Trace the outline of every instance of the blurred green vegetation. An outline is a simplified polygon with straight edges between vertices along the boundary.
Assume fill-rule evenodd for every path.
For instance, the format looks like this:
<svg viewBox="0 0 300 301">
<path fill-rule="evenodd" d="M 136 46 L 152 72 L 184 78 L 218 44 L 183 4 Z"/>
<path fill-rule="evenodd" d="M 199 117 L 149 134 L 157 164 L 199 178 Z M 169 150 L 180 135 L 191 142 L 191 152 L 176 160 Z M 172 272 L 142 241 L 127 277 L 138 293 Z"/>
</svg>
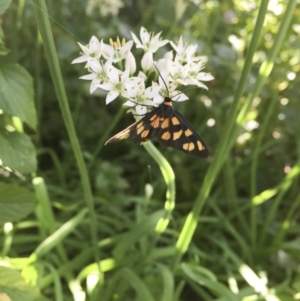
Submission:
<svg viewBox="0 0 300 301">
<path fill-rule="evenodd" d="M 24 118 L 20 125 L 24 144 L 16 146 L 15 160 L 11 160 L 11 170 L 1 165 L 0 206 L 1 225 L 0 297 L 6 295 L 12 300 L 159 300 L 163 301 L 218 300 L 280 300 L 287 301 L 300 299 L 300 256 L 299 220 L 300 198 L 299 189 L 300 155 L 300 88 L 300 14 L 299 3 L 291 9 L 296 1 L 270 1 L 245 88 L 239 102 L 239 112 L 257 88 L 257 81 L 260 76 L 262 85 L 241 122 L 230 114 L 256 24 L 260 5 L 266 1 L 211 0 L 187 1 L 182 0 L 124 1 L 118 14 L 104 16 L 99 7 L 109 5 L 99 1 L 88 15 L 85 7 L 93 2 L 60 0 L 47 2 L 52 32 L 72 116 L 90 180 L 94 203 L 94 221 L 87 203 L 80 172 L 78 168 L 48 66 L 41 37 L 38 32 L 34 8 L 37 2 L 25 1 L 13 2 L 2 16 L 3 41 L 0 45 L 0 90 L 4 87 L 4 68 L 8 63 L 21 65 L 32 77 L 38 124 L 36 128 Z M 163 38 L 175 41 L 182 35 L 184 40 L 198 45 L 198 54 L 207 56 L 208 60 L 205 70 L 214 76 L 215 80 L 207 83 L 208 91 L 201 89 L 188 92 L 190 100 L 174 105 L 198 131 L 210 149 L 211 155 L 208 160 L 202 160 L 154 143 L 172 167 L 175 175 L 176 201 L 167 229 L 162 233 L 155 232 L 157 222 L 165 215 L 166 184 L 159 166 L 144 148 L 126 141 L 103 146 L 104 140 L 133 122 L 132 116 L 120 110 L 121 101 L 116 100 L 106 107 L 105 95 L 98 91 L 90 96 L 88 83 L 78 79 L 85 74 L 81 65 L 70 65 L 80 52 L 77 41 L 86 45 L 93 34 L 107 43 L 109 38 L 124 37 L 131 40 L 130 30 L 138 35 L 141 25 L 153 32 L 162 32 Z M 198 225 L 186 252 L 182 254 L 175 248 L 183 226 L 195 203 L 208 169 L 215 159 L 217 147 L 224 136 L 224 126 L 230 119 L 238 126 L 230 132 L 228 143 L 231 152 L 218 153 L 221 163 L 200 216 L 195 216 Z M 262 65 L 268 61 L 281 26 L 290 17 L 277 56 L 270 62 L 271 74 L 263 73 Z M 18 128 L 18 121 L 1 107 L 5 114 L 0 115 L 1 132 L 10 127 Z M 21 172 L 19 168 L 12 168 L 20 159 L 30 161 L 30 168 Z M 36 150 L 37 163 L 35 168 L 34 152 L 26 137 L 30 137 Z M 4 140 L 0 141 L 0 159 L 4 161 Z M 97 233 L 97 258 L 93 249 L 93 236 Z M 30 156 L 22 147 L 25 143 Z M 100 259 L 100 271 L 96 263 Z"/>
</svg>

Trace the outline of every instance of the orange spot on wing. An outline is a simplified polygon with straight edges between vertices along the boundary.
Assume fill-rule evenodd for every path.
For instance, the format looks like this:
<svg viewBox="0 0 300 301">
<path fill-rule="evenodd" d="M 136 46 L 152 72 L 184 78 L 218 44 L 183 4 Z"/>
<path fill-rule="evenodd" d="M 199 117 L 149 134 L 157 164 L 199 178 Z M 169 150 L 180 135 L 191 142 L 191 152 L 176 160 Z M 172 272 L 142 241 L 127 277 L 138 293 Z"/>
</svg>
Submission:
<svg viewBox="0 0 300 301">
<path fill-rule="evenodd" d="M 152 127 L 154 128 L 158 128 L 160 122 L 159 118 L 154 119 L 151 123 Z"/>
<path fill-rule="evenodd" d="M 195 146 L 193 142 L 191 142 L 183 144 L 183 149 L 186 150 L 190 151 L 194 150 Z"/>
<path fill-rule="evenodd" d="M 175 117 L 172 117 L 172 121 L 173 125 L 179 125 L 180 123 L 180 122 L 177 117 L 173 116 Z"/>
<path fill-rule="evenodd" d="M 164 129 L 169 127 L 169 118 L 165 118 L 167 119 L 164 119 L 161 125 L 161 129 L 162 127 Z"/>
<path fill-rule="evenodd" d="M 194 134 L 192 132 L 190 129 L 186 129 L 188 130 L 185 130 L 185 136 L 188 137 Z"/>
<path fill-rule="evenodd" d="M 142 139 L 143 138 L 146 138 L 148 136 L 149 132 L 149 130 L 144 130 L 141 134 Z"/>
<path fill-rule="evenodd" d="M 173 140 L 175 140 L 179 139 L 182 135 L 183 131 L 181 130 L 177 131 L 179 132 L 174 132 L 173 135 Z"/>
<path fill-rule="evenodd" d="M 171 136 L 170 132 L 166 132 L 162 134 L 161 138 L 164 140 L 168 140 L 172 137 Z"/>
<path fill-rule="evenodd" d="M 139 123 L 137 126 L 137 132 L 138 136 L 142 131 L 143 133 L 144 128 L 143 124 L 140 125 Z"/>
<path fill-rule="evenodd" d="M 199 141 L 197 141 L 197 145 L 200 152 L 201 151 L 205 149 L 204 145 Z"/>
</svg>

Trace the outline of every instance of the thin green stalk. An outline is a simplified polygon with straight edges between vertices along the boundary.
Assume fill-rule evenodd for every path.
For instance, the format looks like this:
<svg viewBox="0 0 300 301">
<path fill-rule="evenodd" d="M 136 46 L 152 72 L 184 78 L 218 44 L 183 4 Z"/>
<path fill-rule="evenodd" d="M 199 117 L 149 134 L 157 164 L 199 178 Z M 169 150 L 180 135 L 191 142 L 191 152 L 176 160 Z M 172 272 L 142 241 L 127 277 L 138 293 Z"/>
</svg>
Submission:
<svg viewBox="0 0 300 301">
<path fill-rule="evenodd" d="M 289 173 L 288 173 L 280 186 L 280 191 L 276 198 L 272 203 L 271 209 L 269 211 L 263 226 L 261 230 L 260 243 L 261 247 L 265 242 L 267 233 L 269 229 L 271 223 L 275 218 L 277 209 L 282 201 L 285 194 L 287 193 L 291 186 L 299 175 L 300 173 L 300 160 L 298 160 L 294 166 Z"/>
<path fill-rule="evenodd" d="M 232 212 L 234 208 L 238 208 L 236 189 L 236 183 L 235 183 L 233 166 L 231 158 L 227 158 L 229 159 L 225 162 L 223 169 L 223 173 L 225 196 L 227 201 L 228 211 Z M 239 214 L 237 217 L 240 224 L 240 229 L 245 232 L 243 233 L 247 233 L 249 232 L 248 225 L 243 215 Z"/>
<path fill-rule="evenodd" d="M 255 50 L 256 50 L 262 29 L 269 1 L 262 1 L 257 19 L 256 24 L 243 70 L 229 114 L 230 118 L 228 118 L 221 135 L 221 140 L 217 147 L 215 157 L 204 179 L 204 181 L 199 192 L 192 210 L 188 215 L 180 235 L 176 244 L 177 253 L 176 254 L 173 268 L 176 268 L 182 256 L 187 250 L 196 229 L 198 218 L 210 192 L 212 186 L 219 172 L 223 165 L 231 146 L 228 142 L 235 126 L 236 118 L 240 102 L 239 101 L 243 93 L 246 82 L 252 65 L 252 61 Z"/>
<path fill-rule="evenodd" d="M 37 177 L 32 180 L 35 189 L 35 193 L 37 198 L 39 202 L 36 210 L 36 214 L 41 225 L 40 229 L 43 229 L 47 236 L 53 234 L 57 230 L 56 226 L 56 222 L 53 210 L 46 186 L 43 178 Z M 63 262 L 70 262 L 68 257 L 65 249 L 62 243 L 58 243 L 57 248 L 58 252 Z M 69 280 L 74 278 L 71 273 L 67 273 L 68 279 Z"/>
<path fill-rule="evenodd" d="M 83 187 L 85 199 L 90 215 L 90 228 L 94 250 L 95 262 L 100 262 L 97 250 L 97 235 L 96 218 L 94 210 L 93 198 L 86 166 L 83 157 L 75 129 L 70 109 L 68 102 L 61 72 L 51 30 L 46 4 L 44 0 L 33 0 L 34 7 L 37 21 L 38 29 L 42 37 L 45 53 L 48 63 L 49 68 L 60 107 L 71 144 L 76 160 L 81 178 L 81 182 Z"/>
<path fill-rule="evenodd" d="M 44 230 L 43 234 L 48 235 L 52 235 L 56 230 L 56 224 L 55 219 L 47 189 L 43 178 L 36 177 L 32 180 L 35 190 L 36 196 L 39 201 L 38 205 L 36 209 L 36 214 L 41 224 L 40 229 L 41 231 Z M 60 256 L 62 260 L 59 264 L 59 266 L 69 262 L 69 259 L 67 255 L 66 250 L 63 245 L 61 241 L 57 240 L 56 247 Z M 71 291 L 74 295 L 75 292 L 71 284 L 75 278 L 73 274 L 73 270 L 70 270 L 63 274 L 63 276 L 67 282 Z M 58 275 L 58 271 L 54 270 L 52 266 L 49 265 L 48 266 L 52 273 L 54 281 L 54 292 L 59 287 L 60 281 Z M 64 235 L 61 231 L 60 234 L 62 236 Z M 49 241 L 49 237 L 45 240 Z M 47 265 L 45 261 L 43 265 Z M 60 239 L 59 235 L 56 236 Z"/>
<path fill-rule="evenodd" d="M 261 151 L 261 147 L 260 146 L 265 135 L 273 113 L 275 107 L 277 94 L 272 99 L 267 111 L 266 115 L 264 116 L 263 123 L 260 128 L 256 142 L 254 148 L 252 157 L 250 173 L 250 192 L 251 200 L 250 223 L 250 235 L 252 247 L 253 251 L 256 247 L 257 235 L 257 229 L 256 224 L 257 226 L 256 211 L 256 205 L 252 201 L 257 193 L 257 189 L 256 185 L 257 181 L 257 174 L 258 158 Z"/>
<path fill-rule="evenodd" d="M 147 151 L 157 163 L 159 166 L 163 175 L 167 187 L 166 191 L 165 212 L 163 217 L 159 220 L 156 226 L 155 231 L 159 233 L 163 233 L 168 225 L 170 218 L 172 212 L 175 206 L 175 176 L 172 168 L 169 163 L 157 149 L 150 141 L 144 146 Z"/>
<path fill-rule="evenodd" d="M 282 224 L 278 234 L 275 237 L 272 243 L 272 247 L 278 248 L 278 247 L 282 241 L 283 242 L 284 239 L 287 233 L 287 230 L 290 228 L 292 221 L 296 219 L 297 217 L 292 218 L 296 211 L 297 215 L 298 215 L 300 204 L 300 195 L 298 195 L 298 196 L 294 202 L 293 202 L 291 207 L 289 210 L 287 215 Z"/>
<path fill-rule="evenodd" d="M 40 243 L 34 251 L 31 256 L 34 257 L 40 258 L 51 251 L 53 248 L 60 244 L 61 241 L 67 236 L 74 231 L 74 230 L 86 217 L 87 212 L 87 208 L 84 208 L 76 215 L 66 222 L 59 228 L 49 236 L 42 242 Z"/>
<path fill-rule="evenodd" d="M 63 293 L 62 284 L 59 275 L 57 271 L 52 265 L 47 262 L 42 262 L 45 267 L 49 269 L 52 276 L 53 276 L 54 281 L 54 288 L 53 290 L 55 298 L 56 301 L 62 301 L 64 300 Z"/>
<path fill-rule="evenodd" d="M 213 201 L 210 205 L 211 207 L 219 218 L 220 222 L 223 224 L 223 228 L 227 230 L 229 234 L 233 237 L 239 246 L 240 246 L 241 252 L 244 256 L 241 257 L 245 258 L 246 257 L 250 262 L 251 258 L 251 253 L 249 249 L 245 235 L 242 235 L 242 232 L 239 232 L 234 225 L 235 223 L 230 221 L 217 206 Z"/>
</svg>

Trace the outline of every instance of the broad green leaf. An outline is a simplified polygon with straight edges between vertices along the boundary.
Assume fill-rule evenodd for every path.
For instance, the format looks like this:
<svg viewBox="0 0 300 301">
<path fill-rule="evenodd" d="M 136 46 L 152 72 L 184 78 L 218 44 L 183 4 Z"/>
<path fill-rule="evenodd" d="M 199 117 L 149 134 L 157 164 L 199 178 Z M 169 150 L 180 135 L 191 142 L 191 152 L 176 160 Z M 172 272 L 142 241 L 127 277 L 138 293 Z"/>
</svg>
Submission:
<svg viewBox="0 0 300 301">
<path fill-rule="evenodd" d="M 28 173 L 36 171 L 37 165 L 35 148 L 31 141 L 29 137 L 22 133 L 15 132 L 11 132 L 0 130 L 0 158 L 4 166 L 6 166 L 21 173 Z"/>
<path fill-rule="evenodd" d="M 21 276 L 19 272 L 8 267 L 0 266 L 0 300 L 23 301 L 32 301 L 36 298 L 38 294 L 38 290 L 34 287 L 26 284 L 24 280 Z"/>
<path fill-rule="evenodd" d="M 1 0 L 0 3 L 0 15 L 4 13 L 5 11 L 9 6 L 11 2 L 11 0 Z"/>
<path fill-rule="evenodd" d="M 15 64 L 8 64 L 0 67 L 0 109 L 5 113 L 10 115 L 19 117 L 22 121 L 26 122 L 29 126 L 35 129 L 37 124 L 37 116 L 34 104 L 33 94 L 33 83 L 32 79 L 30 75 L 24 68 L 19 65 Z"/>
<path fill-rule="evenodd" d="M 17 221 L 23 218 L 32 212 L 36 204 L 36 199 L 34 194 L 27 189 L 13 184 L 0 183 L 0 224 L 3 224 L 7 222 L 12 222 Z"/>
<path fill-rule="evenodd" d="M 2 56 L 6 55 L 9 51 L 5 46 L 4 37 L 3 28 L 2 30 L 1 21 L 0 23 L 0 55 Z M 1 7 L 1 3 L 0 5 Z"/>
</svg>

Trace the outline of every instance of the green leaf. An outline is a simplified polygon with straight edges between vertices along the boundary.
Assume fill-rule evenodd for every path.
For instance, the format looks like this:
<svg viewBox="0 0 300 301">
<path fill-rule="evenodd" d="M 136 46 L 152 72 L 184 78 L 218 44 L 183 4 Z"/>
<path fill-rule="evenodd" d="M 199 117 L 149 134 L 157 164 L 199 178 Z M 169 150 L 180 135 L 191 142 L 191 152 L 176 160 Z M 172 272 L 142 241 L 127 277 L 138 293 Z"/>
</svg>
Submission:
<svg viewBox="0 0 300 301">
<path fill-rule="evenodd" d="M 31 141 L 29 137 L 22 133 L 14 132 L 10 132 L 0 129 L 0 158 L 2 161 L 3 165 L 8 167 L 21 173 L 28 173 L 36 171 L 37 165 L 35 148 Z"/>
<path fill-rule="evenodd" d="M 38 294 L 38 290 L 34 287 L 26 284 L 24 280 L 21 276 L 19 272 L 8 267 L 0 266 L 0 300 L 23 301 L 31 301 L 36 298 Z"/>
<path fill-rule="evenodd" d="M 188 264 L 182 263 L 181 266 L 182 272 L 189 278 L 195 282 L 207 288 L 218 297 L 226 297 L 228 301 L 237 301 L 238 299 L 226 286 L 219 282 L 217 280 L 214 274 L 209 270 L 203 267 L 199 266 L 193 266 Z"/>
<path fill-rule="evenodd" d="M 22 187 L 15 185 L 3 183 L 0 183 L 0 196 L 1 194 L 0 203 L 0 224 L 3 224 L 7 222 L 12 222 L 17 221 L 23 218 L 33 211 L 36 204 L 36 198 L 34 194 L 28 190 Z"/>
<path fill-rule="evenodd" d="M 0 108 L 5 113 L 10 115 L 19 117 L 23 121 L 27 123 L 31 127 L 35 130 L 37 123 L 37 116 L 34 104 L 33 94 L 33 83 L 32 79 L 30 75 L 24 68 L 19 65 L 15 64 L 8 64 L 0 67 L 0 87 L 1 85 L 0 94 Z"/>
<path fill-rule="evenodd" d="M 6 55 L 9 51 L 5 46 L 4 37 L 3 28 L 2 30 L 1 21 L 0 23 L 0 55 L 2 56 Z M 1 7 L 1 3 L 0 5 Z"/>
<path fill-rule="evenodd" d="M 119 274 L 122 275 L 124 281 L 128 282 L 132 287 L 135 291 L 138 297 L 137 298 L 138 300 L 149 301 L 153 301 L 155 300 L 152 295 L 151 292 L 144 281 L 132 270 L 128 268 L 124 268 L 120 270 L 119 269 Z"/>
<path fill-rule="evenodd" d="M 1 0 L 0 3 L 0 15 L 4 13 L 5 11 L 9 6 L 11 2 L 11 0 Z"/>
</svg>

